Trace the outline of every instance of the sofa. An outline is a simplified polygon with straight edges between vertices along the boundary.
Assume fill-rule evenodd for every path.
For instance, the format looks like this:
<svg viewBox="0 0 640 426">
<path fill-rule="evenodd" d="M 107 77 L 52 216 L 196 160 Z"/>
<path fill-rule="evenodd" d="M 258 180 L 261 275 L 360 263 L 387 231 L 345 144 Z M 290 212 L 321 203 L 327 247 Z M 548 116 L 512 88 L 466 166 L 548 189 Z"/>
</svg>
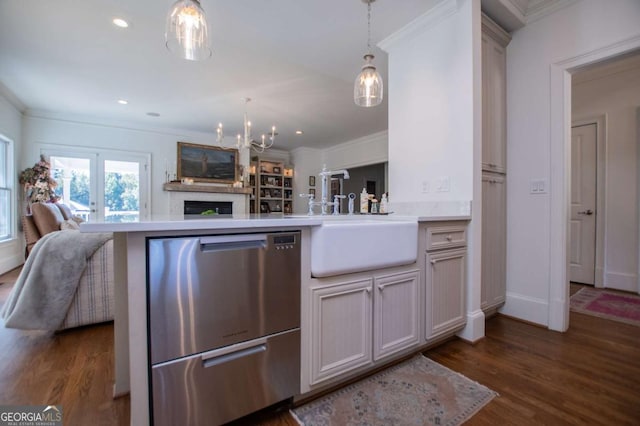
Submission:
<svg viewBox="0 0 640 426">
<path fill-rule="evenodd" d="M 80 276 L 68 309 L 61 324 L 56 324 L 54 329 L 61 330 L 91 324 L 104 322 L 113 320 L 113 297 L 114 279 L 113 256 L 113 239 L 106 236 L 86 258 L 86 266 Z M 60 203 L 36 203 L 31 206 L 31 214 L 22 217 L 22 224 L 26 242 L 25 259 L 33 253 L 38 256 L 49 256 L 44 254 L 52 251 L 34 250 L 35 245 L 42 240 L 44 236 L 52 233 L 65 232 L 65 243 L 71 253 L 70 245 L 80 244 L 92 235 L 79 233 L 79 224 L 82 220 L 74 216 L 68 206 Z M 56 261 L 48 261 L 59 256 L 51 256 L 45 259 L 28 259 L 17 282 L 26 281 L 28 277 L 22 277 L 24 273 L 37 274 L 36 285 L 47 280 L 40 278 L 51 274 L 41 269 L 56 268 Z M 19 325 L 13 328 L 42 328 L 42 326 L 34 327 L 27 324 L 23 327 Z M 17 300 L 23 295 L 15 295 Z M 56 249 L 65 251 L 65 247 Z M 37 267 L 41 271 L 33 271 Z"/>
</svg>

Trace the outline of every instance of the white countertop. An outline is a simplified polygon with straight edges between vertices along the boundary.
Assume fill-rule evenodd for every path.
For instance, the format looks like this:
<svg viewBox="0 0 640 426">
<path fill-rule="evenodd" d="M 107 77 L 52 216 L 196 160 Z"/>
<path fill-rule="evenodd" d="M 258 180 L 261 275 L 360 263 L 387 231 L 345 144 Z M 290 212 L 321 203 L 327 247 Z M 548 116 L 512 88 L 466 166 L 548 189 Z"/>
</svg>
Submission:
<svg viewBox="0 0 640 426">
<path fill-rule="evenodd" d="M 269 214 L 256 214 L 252 215 L 232 215 L 196 216 L 192 218 L 164 216 L 158 216 L 148 220 L 137 222 L 116 223 L 106 222 L 85 222 L 80 224 L 80 231 L 85 232 L 141 232 L 164 231 L 209 230 L 234 229 L 319 226 L 325 221 L 333 221 L 337 220 L 346 221 L 370 220 L 391 221 L 415 221 L 419 222 L 430 221 L 461 220 L 469 220 L 471 216 L 465 215 L 428 216 L 391 214 L 387 215 L 340 215 L 336 216 L 330 215 L 320 216 Z"/>
</svg>

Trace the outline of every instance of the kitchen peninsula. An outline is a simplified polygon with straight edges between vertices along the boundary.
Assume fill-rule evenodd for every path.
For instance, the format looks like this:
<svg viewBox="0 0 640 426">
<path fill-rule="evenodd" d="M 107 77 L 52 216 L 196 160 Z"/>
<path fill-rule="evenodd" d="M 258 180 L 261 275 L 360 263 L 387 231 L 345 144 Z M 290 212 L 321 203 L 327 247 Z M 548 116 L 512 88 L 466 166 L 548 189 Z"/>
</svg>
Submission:
<svg viewBox="0 0 640 426">
<path fill-rule="evenodd" d="M 276 332 L 270 335 L 282 340 L 281 346 L 294 346 L 300 367 L 294 391 L 283 398 L 309 396 L 459 332 L 466 322 L 465 297 L 466 273 L 466 226 L 471 214 L 457 208 L 448 213 L 412 215 L 320 216 L 242 215 L 201 218 L 168 217 L 133 223 L 83 223 L 81 232 L 114 232 L 115 290 L 115 396 L 131 393 L 131 425 L 164 424 L 159 413 L 154 417 L 152 381 L 158 369 L 151 369 L 159 343 L 153 343 L 150 323 L 153 319 L 154 294 L 150 282 L 162 281 L 191 270 L 195 262 L 176 260 L 186 258 L 184 253 L 204 252 L 224 256 L 229 250 L 259 248 L 271 254 L 255 264 L 274 264 L 274 270 L 288 268 L 288 272 L 300 277 L 296 284 L 299 306 L 288 307 L 299 320 L 299 335 Z M 268 356 L 269 346 L 261 337 L 259 345 L 247 346 L 240 336 L 229 345 L 204 353 L 197 346 L 192 351 L 198 362 L 212 372 L 223 361 L 235 362 L 237 352 L 254 356 Z M 178 301 L 179 308 L 190 308 L 204 291 L 190 288 L 184 299 Z M 282 263 L 296 245 L 299 250 L 298 273 Z M 177 370 L 182 359 L 192 359 L 181 354 L 167 355 L 165 365 Z M 184 400 L 193 404 L 198 392 L 194 390 L 193 395 L 174 397 L 173 401 Z M 414 238 L 402 238 L 403 244 L 391 239 L 402 230 Z M 331 253 L 348 260 L 341 265 L 332 260 Z M 257 308 L 262 317 L 268 318 L 270 307 Z M 189 338 L 181 335 L 181 346 L 189 346 Z M 168 250 L 173 241 L 180 241 L 179 248 Z M 234 268 L 225 258 L 221 257 L 220 264 Z M 290 331 L 293 326 L 282 324 L 279 329 Z M 200 325 L 199 318 L 190 317 L 196 326 Z M 359 247 L 365 255 L 358 256 L 355 247 Z M 243 265 L 237 263 L 236 269 L 244 271 Z M 168 415 L 176 416 L 182 413 L 169 411 Z M 199 333 L 194 326 L 188 333 Z M 361 235 L 365 238 L 359 241 L 354 235 Z M 274 340 L 274 351 L 280 343 Z M 157 262 L 165 254 L 166 260 Z"/>
</svg>

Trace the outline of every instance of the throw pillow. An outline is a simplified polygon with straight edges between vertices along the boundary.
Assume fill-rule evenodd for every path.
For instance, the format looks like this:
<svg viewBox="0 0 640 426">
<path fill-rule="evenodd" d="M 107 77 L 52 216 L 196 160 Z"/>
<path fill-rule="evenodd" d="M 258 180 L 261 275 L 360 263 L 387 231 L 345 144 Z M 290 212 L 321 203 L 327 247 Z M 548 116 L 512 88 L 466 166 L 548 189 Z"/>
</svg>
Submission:
<svg viewBox="0 0 640 426">
<path fill-rule="evenodd" d="M 85 222 L 86 221 L 82 218 L 74 215 L 70 217 L 70 221 L 71 220 L 78 224 Z"/>
<path fill-rule="evenodd" d="M 60 227 L 61 230 L 79 230 L 80 228 L 78 223 L 71 219 L 61 222 Z"/>
<path fill-rule="evenodd" d="M 51 203 L 35 203 L 31 205 L 31 210 L 34 222 L 41 236 L 43 236 L 51 232 L 60 230 L 60 223 L 64 221 L 64 218 L 56 205 Z"/>
</svg>

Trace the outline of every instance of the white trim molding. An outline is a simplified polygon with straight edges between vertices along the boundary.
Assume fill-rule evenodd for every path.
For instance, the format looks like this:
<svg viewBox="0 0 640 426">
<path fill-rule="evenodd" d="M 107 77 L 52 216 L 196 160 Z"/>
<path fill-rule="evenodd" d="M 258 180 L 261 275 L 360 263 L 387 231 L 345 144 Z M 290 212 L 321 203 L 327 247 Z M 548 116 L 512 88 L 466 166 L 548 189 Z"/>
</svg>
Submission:
<svg viewBox="0 0 640 426">
<path fill-rule="evenodd" d="M 471 312 L 467 312 L 467 321 L 464 329 L 460 331 L 457 335 L 460 339 L 470 343 L 474 343 L 484 338 L 485 334 L 485 316 L 483 311 L 481 309 Z"/>
<path fill-rule="evenodd" d="M 640 48 L 640 35 L 620 41 L 550 65 L 550 159 L 551 165 L 550 190 L 550 221 L 549 236 L 550 240 L 549 261 L 550 268 L 548 325 L 551 330 L 566 331 L 569 325 L 569 305 L 568 264 L 567 248 L 569 243 L 568 222 L 569 218 L 570 186 L 571 110 L 571 73 L 583 66 L 598 62 Z"/>
<path fill-rule="evenodd" d="M 547 323 L 549 316 L 549 304 L 547 300 L 509 292 L 507 292 L 505 305 L 499 309 L 499 313 L 510 316 L 530 322 L 542 325 L 548 325 Z"/>
<path fill-rule="evenodd" d="M 395 47 L 399 43 L 409 40 L 436 26 L 448 17 L 457 12 L 459 8 L 457 0 L 445 0 L 389 36 L 378 43 L 377 46 L 387 52 Z"/>
</svg>

